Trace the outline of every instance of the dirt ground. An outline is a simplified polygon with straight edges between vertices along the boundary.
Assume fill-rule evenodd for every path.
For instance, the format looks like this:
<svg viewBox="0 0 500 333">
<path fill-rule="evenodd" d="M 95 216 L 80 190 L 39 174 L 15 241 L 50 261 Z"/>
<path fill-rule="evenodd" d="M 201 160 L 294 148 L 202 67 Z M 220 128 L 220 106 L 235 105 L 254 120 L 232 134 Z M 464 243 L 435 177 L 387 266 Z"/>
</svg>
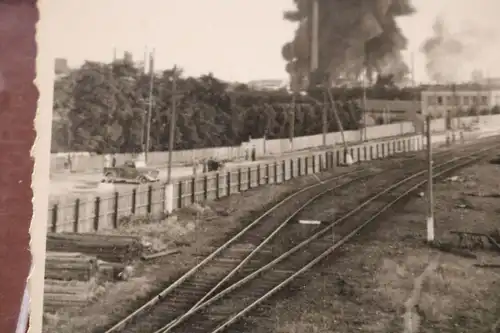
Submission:
<svg viewBox="0 0 500 333">
<path fill-rule="evenodd" d="M 116 231 L 123 235 L 129 234 L 142 236 L 157 250 L 179 248 L 180 253 L 157 259 L 137 268 L 133 277 L 128 281 L 105 285 L 102 292 L 103 296 L 87 307 L 79 309 L 64 308 L 55 314 L 45 314 L 43 332 L 49 333 L 92 333 L 98 328 L 106 327 L 124 317 L 134 309 L 144 303 L 165 287 L 167 282 L 178 277 L 201 260 L 200 253 L 205 254 L 240 229 L 243 223 L 250 220 L 267 207 L 302 187 L 318 182 L 318 178 L 311 176 L 304 176 L 279 185 L 261 187 L 230 196 L 203 206 L 197 205 L 181 210 L 171 217 L 157 223 L 147 223 L 146 219 L 136 218 L 129 226 Z M 357 166 L 321 173 L 318 177 L 322 179 L 343 172 L 352 170 Z M 376 161 L 375 164 L 387 165 L 391 161 Z"/>
<path fill-rule="evenodd" d="M 268 206 L 301 187 L 317 182 L 317 178 L 313 176 L 305 176 L 280 185 L 270 186 L 263 186 L 204 205 L 196 205 L 178 212 L 173 217 L 154 223 L 149 223 L 144 219 L 137 218 L 127 227 L 119 231 L 120 234 L 139 235 L 146 239 L 158 250 L 178 248 L 180 253 L 157 259 L 137 268 L 132 278 L 128 281 L 104 285 L 101 298 L 87 307 L 76 309 L 66 308 L 55 314 L 46 314 L 43 332 L 71 333 L 69 332 L 86 333 L 95 332 L 96 328 L 106 327 L 124 317 L 135 308 L 141 305 L 166 286 L 171 281 L 179 276 L 201 260 L 200 253 L 205 254 L 240 229 L 245 222 L 249 221 Z M 371 162 L 370 167 L 384 168 L 399 163 L 399 158 Z M 337 172 L 346 171 L 353 168 L 343 168 L 333 172 L 323 173 L 320 178 L 331 176 Z"/>
<path fill-rule="evenodd" d="M 248 330 L 253 332 L 294 333 L 329 333 L 366 332 L 375 333 L 500 332 L 500 268 L 482 268 L 473 266 L 480 263 L 500 264 L 500 253 L 490 249 L 472 251 L 477 258 L 431 249 L 424 241 L 426 236 L 425 219 L 427 208 L 425 199 L 414 196 L 364 231 L 358 238 L 343 248 L 339 254 L 326 260 L 313 272 L 304 277 L 305 284 L 292 293 L 278 295 L 277 304 L 262 318 L 247 320 L 258 324 Z M 458 238 L 448 233 L 453 230 L 490 233 L 499 228 L 500 200 L 500 166 L 486 162 L 458 171 L 453 178 L 435 184 L 436 224 L 436 240 L 440 243 L 452 244 L 458 248 Z"/>
</svg>

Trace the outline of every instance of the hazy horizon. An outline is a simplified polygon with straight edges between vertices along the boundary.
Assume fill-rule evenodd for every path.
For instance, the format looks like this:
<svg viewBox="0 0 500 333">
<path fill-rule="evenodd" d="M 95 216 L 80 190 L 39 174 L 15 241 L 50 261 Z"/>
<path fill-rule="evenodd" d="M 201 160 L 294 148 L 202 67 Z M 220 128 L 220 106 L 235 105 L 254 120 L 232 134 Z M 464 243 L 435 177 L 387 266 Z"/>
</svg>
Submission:
<svg viewBox="0 0 500 333">
<path fill-rule="evenodd" d="M 46 0 L 41 7 L 41 18 L 49 21 L 52 40 L 50 47 L 54 58 L 67 58 L 70 67 L 77 67 L 86 60 L 108 62 L 112 60 L 114 47 L 121 58 L 126 50 L 131 52 L 135 61 L 143 61 L 146 46 L 155 50 L 157 70 L 179 65 L 187 75 L 196 76 L 212 72 L 215 76 L 227 81 L 244 82 L 255 80 L 278 79 L 286 80 L 285 63 L 281 56 L 281 46 L 293 38 L 296 25 L 283 20 L 283 11 L 293 8 L 291 0 L 255 0 L 251 1 L 237 0 L 149 0 L 147 4 L 138 0 L 88 0 L 82 3 L 71 0 Z M 418 83 L 428 81 L 424 56 L 419 50 L 424 40 L 432 34 L 432 25 L 439 14 L 444 15 L 451 28 L 482 25 L 500 34 L 500 25 L 494 16 L 500 7 L 500 2 L 493 0 L 479 0 L 473 4 L 465 0 L 443 0 L 438 3 L 431 0 L 412 0 L 418 12 L 412 16 L 399 21 L 409 44 L 405 57 L 410 65 L 410 54 L 414 53 L 415 78 Z M 471 66 L 482 66 L 482 70 L 493 76 L 500 75 L 500 69 L 493 60 L 489 62 L 476 60 L 471 61 Z M 499 52 L 486 56 L 495 60 Z"/>
</svg>

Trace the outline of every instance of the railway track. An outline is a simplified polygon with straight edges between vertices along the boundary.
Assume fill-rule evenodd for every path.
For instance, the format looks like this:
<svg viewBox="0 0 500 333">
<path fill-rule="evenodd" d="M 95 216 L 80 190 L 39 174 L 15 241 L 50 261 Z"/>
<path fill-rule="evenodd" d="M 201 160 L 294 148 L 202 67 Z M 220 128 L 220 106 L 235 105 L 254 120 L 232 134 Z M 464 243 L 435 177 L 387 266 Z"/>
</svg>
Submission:
<svg viewBox="0 0 500 333">
<path fill-rule="evenodd" d="M 216 333 L 224 331 L 285 286 L 337 249 L 399 201 L 426 183 L 427 172 L 424 170 L 405 177 L 375 194 L 334 221 L 330 222 L 313 235 L 272 261 L 251 272 L 247 272 L 246 277 L 229 286 L 215 296 L 203 303 L 194 311 L 179 320 L 170 323 L 155 333 L 164 332 L 197 332 Z M 434 166 L 435 178 L 481 159 L 491 148 L 483 151 L 475 151 L 439 164 Z M 241 328 L 235 328 L 234 332 L 241 332 Z M 328 236 L 335 234 L 335 241 Z"/>
<path fill-rule="evenodd" d="M 208 255 L 199 263 L 171 284 L 155 297 L 125 318 L 106 331 L 106 333 L 129 331 L 133 331 L 134 323 L 140 316 L 142 321 L 147 319 L 149 313 L 160 301 L 163 303 L 168 302 L 175 305 L 176 309 L 186 310 L 195 305 L 201 296 L 207 296 L 210 291 L 220 281 L 229 278 L 228 272 L 232 271 L 237 262 L 245 262 L 250 259 L 253 250 L 258 249 L 264 246 L 269 235 L 278 233 L 286 224 L 287 218 L 291 218 L 290 212 L 298 213 L 306 206 L 305 202 L 312 201 L 330 192 L 334 188 L 344 187 L 373 175 L 366 167 L 358 167 L 352 171 L 343 173 L 326 179 L 319 179 L 318 183 L 306 187 L 286 197 L 250 223 L 234 236 Z M 137 331 L 142 333 L 142 327 Z"/>
<path fill-rule="evenodd" d="M 152 300 L 105 332 L 139 332 L 143 333 L 184 332 L 216 332 L 221 331 L 252 309 L 264 299 L 269 296 L 267 291 L 273 291 L 302 272 L 302 263 L 314 262 L 331 248 L 333 241 L 328 235 L 344 236 L 333 244 L 343 244 L 341 240 L 353 234 L 343 229 L 347 226 L 342 222 L 362 213 L 368 216 L 378 216 L 375 212 L 391 198 L 401 196 L 394 191 L 412 182 L 421 182 L 420 178 L 425 172 L 418 172 L 414 170 L 420 164 L 413 161 L 412 176 L 403 175 L 403 179 L 362 204 L 339 219 L 330 223 L 325 227 L 310 228 L 306 233 L 294 234 L 289 222 L 298 217 L 311 204 L 331 193 L 363 180 L 367 180 L 388 172 L 401 173 L 401 169 L 375 173 L 360 169 L 325 180 L 321 183 L 307 187 L 293 194 L 273 207 L 193 268 Z M 435 159 L 450 160 L 437 166 L 441 168 L 461 159 L 449 159 L 454 152 L 447 151 L 437 155 Z M 279 255 L 271 248 L 287 239 L 292 241 L 285 250 L 280 245 Z M 235 318 L 225 321 L 232 313 L 236 313 Z M 307 246 L 308 251 L 296 253 Z M 374 208 L 370 205 L 374 203 L 380 204 Z M 476 151 L 476 147 L 469 147 L 469 150 Z M 289 260 L 293 253 L 295 260 Z M 358 215 L 358 221 L 364 221 Z M 405 165 L 412 163 L 410 159 Z M 387 180 L 381 184 L 386 186 Z"/>
<path fill-rule="evenodd" d="M 208 300 L 200 304 L 160 329 L 156 330 L 155 333 L 173 332 L 221 332 L 225 327 L 224 318 L 230 318 L 230 313 L 236 313 L 235 320 L 247 313 L 247 305 L 250 310 L 261 302 L 259 295 L 263 295 L 264 299 L 271 295 L 266 294 L 266 290 L 274 290 L 273 286 L 281 287 L 281 282 L 294 279 L 301 270 L 302 263 L 317 262 L 315 258 L 324 258 L 323 254 L 334 244 L 343 244 L 342 239 L 354 236 L 350 231 L 353 227 L 359 232 L 358 225 L 363 220 L 362 227 L 372 221 L 395 202 L 391 198 L 403 196 L 397 191 L 407 191 L 408 185 L 413 189 L 415 181 L 421 186 L 421 178 L 425 177 L 426 171 L 413 171 L 388 188 L 381 190 L 366 200 L 362 204 L 347 212 L 339 219 L 329 222 L 327 226 L 317 228 L 299 244 L 285 251 L 279 256 L 268 262 L 262 259 L 249 263 L 240 273 L 242 278 L 231 285 L 226 285 L 226 289 L 218 290 L 217 294 Z M 463 160 L 463 156 L 436 166 L 440 168 L 445 168 L 452 163 Z M 332 241 L 332 234 L 340 241 Z M 232 324 L 234 320 L 230 319 L 226 324 Z M 441 159 L 449 159 L 441 155 Z M 164 308 L 166 314 L 168 309 Z M 221 322 L 220 326 L 215 325 Z M 477 148 L 472 148 L 473 152 Z M 344 223 L 349 220 L 349 224 Z M 355 222 L 351 222 L 354 218 Z"/>
</svg>

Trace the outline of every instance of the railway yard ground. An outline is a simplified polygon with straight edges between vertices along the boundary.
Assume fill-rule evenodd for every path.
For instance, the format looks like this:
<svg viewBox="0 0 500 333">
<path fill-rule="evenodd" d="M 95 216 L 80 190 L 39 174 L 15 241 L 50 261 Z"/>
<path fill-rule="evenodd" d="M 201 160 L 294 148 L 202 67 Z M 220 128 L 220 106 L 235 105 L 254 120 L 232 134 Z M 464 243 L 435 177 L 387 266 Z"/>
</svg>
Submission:
<svg viewBox="0 0 500 333">
<path fill-rule="evenodd" d="M 244 324 L 258 320 L 258 325 L 243 325 L 248 332 L 302 333 L 313 332 L 404 332 L 406 307 L 414 302 L 412 321 L 420 320 L 420 332 L 490 332 L 500 316 L 500 269 L 493 267 L 476 267 L 475 264 L 486 263 L 500 265 L 500 253 L 482 249 L 472 252 L 439 250 L 425 244 L 425 218 L 427 208 L 425 198 L 416 195 L 393 208 L 338 251 L 324 260 L 314 269 L 273 297 L 274 306 L 267 311 L 265 316 L 244 318 Z M 218 244 L 239 230 L 266 208 L 298 189 L 318 181 L 317 176 L 304 176 L 279 185 L 264 186 L 216 201 L 183 209 L 165 220 L 153 222 L 136 219 L 127 227 L 114 232 L 123 235 L 139 235 L 159 249 L 180 250 L 137 266 L 131 277 L 125 281 L 103 285 L 100 298 L 86 307 L 63 308 L 53 314 L 45 314 L 44 332 L 76 333 L 92 333 L 119 320 L 148 300 L 168 282 L 194 266 Z M 449 234 L 451 230 L 491 233 L 499 229 L 498 218 L 500 211 L 500 166 L 485 161 L 455 172 L 453 176 L 438 182 L 435 187 L 436 221 L 436 237 L 442 249 L 453 248 L 445 244 L 458 244 L 457 237 Z M 343 195 L 318 202 L 313 209 L 328 211 L 341 210 L 346 200 L 356 201 L 346 188 Z M 404 158 L 395 157 L 385 160 L 373 161 L 365 166 L 374 170 L 397 166 Z M 319 174 L 321 179 L 357 168 L 352 166 Z"/>
<path fill-rule="evenodd" d="M 252 332 L 296 333 L 301 332 L 371 332 L 375 333 L 410 332 L 430 333 L 435 332 L 500 332 L 500 252 L 480 249 L 474 251 L 460 250 L 451 252 L 434 249 L 426 244 L 425 217 L 427 213 L 427 202 L 417 195 L 396 207 L 335 254 L 326 259 L 300 283 L 293 285 L 275 298 L 276 306 L 268 312 L 267 318 L 258 317 L 258 324 L 245 331 Z M 435 185 L 436 239 L 442 249 L 459 247 L 458 237 L 450 234 L 451 230 L 491 234 L 496 234 L 500 228 L 499 220 L 500 208 L 500 166 L 486 161 L 462 170 Z M 413 310 L 413 323 L 419 322 L 420 329 L 412 331 L 407 329 L 408 314 L 407 309 L 410 304 L 417 305 Z M 481 265 L 490 267 L 475 267 Z"/>
</svg>

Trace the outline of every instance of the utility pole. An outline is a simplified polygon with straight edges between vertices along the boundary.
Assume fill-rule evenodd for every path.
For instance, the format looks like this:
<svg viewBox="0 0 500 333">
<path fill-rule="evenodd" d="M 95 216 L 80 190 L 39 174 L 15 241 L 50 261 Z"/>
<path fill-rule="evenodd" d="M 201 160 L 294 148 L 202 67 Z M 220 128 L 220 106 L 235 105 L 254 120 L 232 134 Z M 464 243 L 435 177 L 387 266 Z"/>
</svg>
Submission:
<svg viewBox="0 0 500 333">
<path fill-rule="evenodd" d="M 295 121 L 296 101 L 296 91 L 292 91 L 292 98 L 290 114 L 289 127 L 289 133 L 290 149 L 292 152 L 294 147 L 293 145 L 295 130 Z"/>
<path fill-rule="evenodd" d="M 310 52 L 311 56 L 309 81 L 311 88 L 312 86 L 316 87 L 317 81 L 317 72 L 319 65 L 319 4 L 318 0 L 312 0 L 311 32 L 311 48 Z M 327 137 L 328 127 L 327 110 L 325 102 L 322 108 L 322 145 L 325 146 L 327 145 Z"/>
<path fill-rule="evenodd" d="M 309 80 L 310 87 L 314 86 L 318 83 L 319 53 L 319 4 L 318 0 L 313 0 L 311 4 L 311 12 L 312 14 L 309 28 L 310 30 L 310 38 L 311 42 L 310 57 Z M 330 80 L 326 79 L 327 80 L 322 80 L 323 84 L 323 89 L 326 90 L 336 121 L 341 132 L 343 142 L 346 152 L 346 158 L 347 164 L 352 164 L 352 158 L 349 154 L 343 130 L 342 124 L 338 115 L 330 89 L 331 87 Z M 326 138 L 328 127 L 326 109 L 324 106 L 322 118 L 323 126 L 323 145 L 326 145 Z"/>
<path fill-rule="evenodd" d="M 362 123 L 360 127 L 360 138 L 363 143 L 366 139 L 366 107 L 367 103 L 366 88 L 366 82 L 368 71 L 368 60 L 366 47 L 366 43 L 364 43 L 363 46 L 363 63 L 362 86 Z"/>
<path fill-rule="evenodd" d="M 169 129 L 169 136 L 168 159 L 167 182 L 169 184 L 171 183 L 172 163 L 172 158 L 175 139 L 176 117 L 177 109 L 176 111 L 177 103 L 177 69 L 175 66 L 172 81 L 172 87 L 171 110 L 171 119 Z"/>
<path fill-rule="evenodd" d="M 322 121 L 323 127 L 322 129 L 323 135 L 322 143 L 326 148 L 327 144 L 328 122 L 327 115 L 327 110 L 328 112 L 327 105 L 327 98 L 325 93 L 323 93 L 323 97 L 322 114 Z"/>
<path fill-rule="evenodd" d="M 148 106 L 146 126 L 146 140 L 144 152 L 145 160 L 146 165 L 148 161 L 148 155 L 150 147 L 151 121 L 152 115 L 153 99 L 154 77 L 154 48 L 151 54 L 150 52 L 149 66 L 150 78 L 149 91 Z"/>
<path fill-rule="evenodd" d="M 352 161 L 352 157 L 349 152 L 348 150 L 348 146 L 346 141 L 342 123 L 338 114 L 334 99 L 330 90 L 331 89 L 327 89 L 327 91 L 332 110 L 338 126 L 341 133 L 343 144 L 346 154 L 346 160 L 348 160 L 349 165 Z"/>
<path fill-rule="evenodd" d="M 147 46 L 145 46 L 144 51 L 143 68 L 145 74 L 146 72 L 146 67 L 148 63 L 148 53 Z"/>
<path fill-rule="evenodd" d="M 431 130 L 431 116 L 429 113 L 426 117 L 427 133 L 427 149 L 428 171 L 428 205 L 427 228 L 427 242 L 433 242 L 435 237 L 434 232 L 434 209 L 433 186 L 433 171 L 432 150 L 432 146 L 431 137 L 432 139 Z"/>
<path fill-rule="evenodd" d="M 456 85 L 454 82 L 451 86 L 453 103 L 452 123 L 452 127 L 455 122 L 459 136 L 462 141 L 463 138 L 463 134 L 461 128 L 461 123 L 460 119 L 458 97 L 456 91 Z M 455 141 L 455 130 L 453 130 L 453 141 Z"/>
<path fill-rule="evenodd" d="M 414 52 L 412 51 L 410 55 L 411 61 L 411 79 L 412 85 L 415 89 L 416 85 L 415 70 L 415 61 Z"/>
<path fill-rule="evenodd" d="M 479 124 L 480 119 L 481 101 L 481 95 L 482 87 L 480 82 L 477 82 L 476 98 L 476 117 Z"/>
<path fill-rule="evenodd" d="M 311 38 L 311 55 L 310 72 L 313 73 L 318 69 L 319 65 L 319 5 L 318 0 L 312 0 L 312 7 Z"/>
<path fill-rule="evenodd" d="M 167 172 L 166 195 L 167 200 L 166 211 L 169 215 L 173 210 L 173 186 L 171 174 L 172 174 L 172 158 L 175 140 L 176 119 L 177 95 L 177 68 L 174 66 L 172 81 L 171 113 L 171 116 L 169 130 L 168 160 Z"/>
<path fill-rule="evenodd" d="M 415 102 L 419 99 L 421 100 L 421 98 L 417 98 L 417 90 L 415 74 L 415 61 L 414 54 L 413 50 L 410 54 L 411 62 L 411 82 L 413 90 L 412 97 L 412 101 Z M 417 115 L 418 108 L 414 111 L 413 120 L 415 132 L 417 132 L 416 121 L 418 120 Z M 422 100 L 420 103 L 421 107 L 422 105 Z M 423 110 L 420 111 L 423 112 Z"/>
<path fill-rule="evenodd" d="M 492 96 L 491 77 L 489 73 L 489 71 L 487 71 L 487 77 L 486 81 L 488 94 L 488 103 L 487 107 L 488 109 L 488 113 L 491 117 L 492 113 L 492 104 L 493 106 Z"/>
</svg>

